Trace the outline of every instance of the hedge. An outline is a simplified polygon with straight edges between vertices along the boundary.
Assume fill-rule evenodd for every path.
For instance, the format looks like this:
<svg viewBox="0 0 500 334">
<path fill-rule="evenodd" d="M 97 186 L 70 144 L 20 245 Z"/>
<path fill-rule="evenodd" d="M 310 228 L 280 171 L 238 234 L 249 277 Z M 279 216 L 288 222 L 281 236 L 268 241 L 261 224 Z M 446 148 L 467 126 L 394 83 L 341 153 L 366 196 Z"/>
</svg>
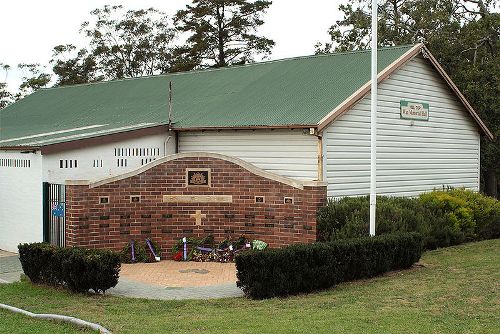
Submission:
<svg viewBox="0 0 500 334">
<path fill-rule="evenodd" d="M 92 250 L 80 248 L 63 248 L 44 243 L 18 244 L 20 260 L 24 272 L 33 283 L 43 283 L 53 285 L 61 285 L 75 292 L 85 292 L 92 290 L 96 293 L 102 292 L 103 293 L 108 289 L 115 286 L 118 282 L 120 267 L 120 257 L 118 253 L 106 250 Z"/>
<path fill-rule="evenodd" d="M 422 235 L 425 249 L 431 249 L 459 244 L 464 242 L 495 238 L 500 237 L 500 202 L 492 198 L 470 190 L 460 189 L 427 192 L 415 198 L 387 197 L 383 196 L 377 197 L 377 222 L 376 235 L 404 232 L 417 232 Z M 318 241 L 332 241 L 347 238 L 354 238 L 364 236 L 369 229 L 369 197 L 347 197 L 336 200 L 330 200 L 327 205 L 318 211 Z"/>
<path fill-rule="evenodd" d="M 348 239 L 331 242 L 293 245 L 279 249 L 269 249 L 262 251 L 250 251 L 237 255 L 235 259 L 238 279 L 237 285 L 243 290 L 245 294 L 255 299 L 260 299 L 304 293 L 331 287 L 341 282 L 372 277 L 391 270 L 409 268 L 420 259 L 422 251 L 422 237 L 416 233 L 405 233 L 355 239 Z"/>
</svg>

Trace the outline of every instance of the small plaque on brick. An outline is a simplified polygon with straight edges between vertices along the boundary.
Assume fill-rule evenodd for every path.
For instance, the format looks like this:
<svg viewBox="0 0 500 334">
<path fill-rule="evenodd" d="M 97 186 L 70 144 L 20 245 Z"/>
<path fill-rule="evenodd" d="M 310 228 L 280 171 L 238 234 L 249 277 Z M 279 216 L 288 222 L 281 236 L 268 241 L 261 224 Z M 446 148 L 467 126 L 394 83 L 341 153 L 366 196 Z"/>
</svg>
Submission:
<svg viewBox="0 0 500 334">
<path fill-rule="evenodd" d="M 187 186 L 210 186 L 211 184 L 211 174 L 210 169 L 201 169 L 195 168 L 197 169 L 186 169 L 186 180 Z"/>
<path fill-rule="evenodd" d="M 285 197 L 284 200 L 284 204 L 293 204 L 294 202 L 294 201 L 293 197 Z"/>
<path fill-rule="evenodd" d="M 258 203 L 264 203 L 264 197 L 262 196 L 256 196 L 255 198 L 255 202 Z"/>
</svg>

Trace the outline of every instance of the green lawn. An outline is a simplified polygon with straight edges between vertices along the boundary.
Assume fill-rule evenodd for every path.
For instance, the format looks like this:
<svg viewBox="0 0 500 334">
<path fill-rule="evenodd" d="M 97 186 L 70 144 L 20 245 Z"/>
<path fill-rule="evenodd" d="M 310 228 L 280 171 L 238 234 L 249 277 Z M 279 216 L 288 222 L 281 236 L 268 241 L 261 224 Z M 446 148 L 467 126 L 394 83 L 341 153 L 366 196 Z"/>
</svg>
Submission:
<svg viewBox="0 0 500 334">
<path fill-rule="evenodd" d="M 23 308 L 38 313 L 56 313 L 74 316 L 101 324 L 116 333 L 443 333 L 500 333 L 500 239 L 437 250 L 425 253 L 421 261 L 424 266 L 412 270 L 393 273 L 379 278 L 340 285 L 333 289 L 314 294 L 281 299 L 254 301 L 242 298 L 207 301 L 158 301 L 112 297 L 74 295 L 63 291 L 32 285 L 26 282 L 8 285 L 0 285 L 0 302 Z M 29 332 L 35 323 L 21 322 L 19 317 L 0 313 L 0 329 L 6 324 L 12 328 L 20 328 L 19 332 Z M 52 326 L 60 326 L 55 323 L 38 328 L 36 333 L 54 333 Z M 70 328 L 61 326 L 59 331 L 71 332 Z"/>
</svg>

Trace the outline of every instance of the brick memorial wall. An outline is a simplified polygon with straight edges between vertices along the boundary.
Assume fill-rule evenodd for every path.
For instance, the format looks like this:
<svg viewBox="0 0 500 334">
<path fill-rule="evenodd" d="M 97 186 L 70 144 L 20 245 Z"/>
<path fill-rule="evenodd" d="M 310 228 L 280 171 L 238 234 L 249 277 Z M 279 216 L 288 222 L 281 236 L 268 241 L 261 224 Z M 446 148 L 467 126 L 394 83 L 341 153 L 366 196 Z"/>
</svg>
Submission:
<svg viewBox="0 0 500 334">
<path fill-rule="evenodd" d="M 174 243 L 181 238 L 193 236 L 200 238 L 212 234 L 217 242 L 229 237 L 235 239 L 242 235 L 251 240 L 258 239 L 267 242 L 271 248 L 296 243 L 307 243 L 316 241 L 316 211 L 326 200 L 326 185 L 316 182 L 304 183 L 266 172 L 238 159 L 215 154 L 200 153 L 195 154 L 180 154 L 160 159 L 143 167 L 136 171 L 94 183 L 82 181 L 68 181 L 66 188 L 66 245 L 90 248 L 104 248 L 120 250 L 131 240 L 140 241 L 151 238 L 159 244 L 163 254 L 169 252 Z"/>
</svg>

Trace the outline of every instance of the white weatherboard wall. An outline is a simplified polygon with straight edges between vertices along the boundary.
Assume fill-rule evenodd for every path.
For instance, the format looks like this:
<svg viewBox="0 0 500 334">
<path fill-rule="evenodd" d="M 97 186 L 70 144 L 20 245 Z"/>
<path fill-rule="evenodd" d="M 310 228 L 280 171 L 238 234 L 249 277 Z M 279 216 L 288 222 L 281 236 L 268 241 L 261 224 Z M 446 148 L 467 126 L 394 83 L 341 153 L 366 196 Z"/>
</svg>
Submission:
<svg viewBox="0 0 500 334">
<path fill-rule="evenodd" d="M 47 182 L 63 184 L 66 180 L 94 180 L 117 175 L 133 170 L 150 160 L 162 157 L 165 155 L 164 143 L 169 134 L 160 134 L 130 139 L 119 142 L 87 147 L 83 147 L 79 149 L 70 150 L 49 154 L 43 156 L 43 180 Z M 173 133 L 167 144 L 167 155 L 175 153 L 175 137 Z M 77 162 L 77 168 L 73 167 L 75 159 Z M 72 167 L 69 169 L 69 161 L 72 161 Z M 63 168 L 60 167 L 61 160 L 63 160 Z M 66 168 L 66 161 L 68 161 L 68 168 Z"/>
<path fill-rule="evenodd" d="M 27 153 L 0 151 L 0 249 L 16 252 L 18 243 L 33 242 L 39 242 L 43 240 L 42 197 L 42 156 L 38 153 Z"/>
<path fill-rule="evenodd" d="M 303 129 L 293 130 L 285 129 L 283 130 L 237 130 L 185 132 L 180 132 L 178 136 L 180 153 L 187 152 L 211 152 L 238 157 L 267 171 L 280 175 L 302 180 L 317 180 L 317 137 L 304 133 Z"/>
<path fill-rule="evenodd" d="M 428 61 L 419 56 L 409 62 L 383 82 L 378 89 L 377 182 L 378 194 L 385 195 L 411 196 L 445 186 L 464 187 L 479 191 L 479 165 L 480 137 L 478 128 L 471 116 Z M 368 195 L 370 179 L 370 98 L 369 93 L 350 110 L 329 126 L 326 130 L 326 136 L 328 196 L 333 197 Z M 400 118 L 400 100 L 430 103 L 430 116 L 428 121 L 413 121 Z"/>
</svg>

